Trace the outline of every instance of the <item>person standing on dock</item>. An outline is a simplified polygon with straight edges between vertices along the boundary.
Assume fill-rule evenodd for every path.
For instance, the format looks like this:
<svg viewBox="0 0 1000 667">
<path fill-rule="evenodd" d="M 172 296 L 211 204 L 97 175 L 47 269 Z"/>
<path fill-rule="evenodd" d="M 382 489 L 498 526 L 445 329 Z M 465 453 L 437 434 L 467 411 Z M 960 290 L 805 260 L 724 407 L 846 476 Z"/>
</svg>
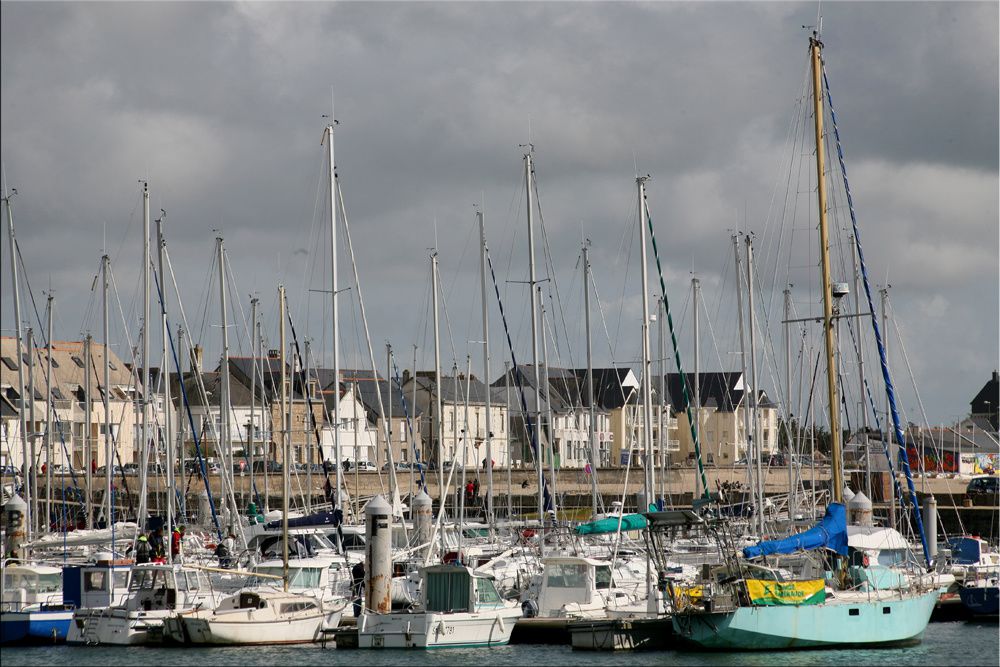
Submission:
<svg viewBox="0 0 1000 667">
<path fill-rule="evenodd" d="M 359 561 L 351 569 L 352 582 L 353 604 L 354 616 L 358 618 L 361 614 L 362 604 L 362 596 L 364 588 L 365 572 L 365 568 L 364 563 Z"/>
</svg>

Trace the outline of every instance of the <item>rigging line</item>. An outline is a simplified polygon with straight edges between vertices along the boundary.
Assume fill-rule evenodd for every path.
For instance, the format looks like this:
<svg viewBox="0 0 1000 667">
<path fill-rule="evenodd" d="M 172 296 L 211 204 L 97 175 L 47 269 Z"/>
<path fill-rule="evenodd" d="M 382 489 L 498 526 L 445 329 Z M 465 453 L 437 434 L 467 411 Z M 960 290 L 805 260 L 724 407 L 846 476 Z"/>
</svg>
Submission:
<svg viewBox="0 0 1000 667">
<path fill-rule="evenodd" d="M 378 378 L 378 368 L 376 364 L 372 346 L 357 266 L 342 190 L 338 181 L 336 186 L 341 213 L 341 219 L 345 234 L 353 272 L 355 290 L 363 326 L 371 370 L 374 377 Z M 395 467 L 392 454 L 392 448 L 388 446 L 388 456 L 390 465 L 389 476 L 390 489 L 394 496 L 392 502 L 394 515 L 396 515 L 398 491 L 396 480 Z M 386 414 L 381 392 L 375 392 L 380 416 Z M 390 425 L 383 420 L 385 428 L 384 438 L 386 443 L 391 443 Z M 381 470 L 377 470 L 380 487 L 384 492 Z"/>
<path fill-rule="evenodd" d="M 228 250 L 223 247 L 224 259 L 224 263 L 228 277 L 228 282 L 227 289 L 230 308 L 235 319 L 235 313 L 233 304 L 239 307 L 239 320 L 243 327 L 242 333 L 238 327 L 234 327 L 237 334 L 237 345 L 240 355 L 243 356 L 244 352 L 244 340 L 243 336 L 246 336 L 247 342 L 253 341 L 248 328 L 248 320 L 242 305 L 242 302 L 234 287 L 237 283 L 233 272 Z"/>
<path fill-rule="evenodd" d="M 201 328 L 198 334 L 198 341 L 204 341 L 206 337 L 206 330 L 208 326 L 208 311 L 213 299 L 212 295 L 213 291 L 212 289 L 213 279 L 217 258 L 217 252 L 213 249 L 210 260 L 208 271 L 204 282 L 205 288 L 202 298 L 203 307 L 201 315 Z"/>
<path fill-rule="evenodd" d="M 536 210 L 538 214 L 544 255 L 548 276 L 551 282 L 550 291 L 550 302 L 552 301 L 551 294 L 555 291 L 555 300 L 566 337 L 567 353 L 571 361 L 573 357 L 572 347 L 565 322 L 565 314 L 560 293 L 557 276 L 541 207 L 541 200 L 538 188 L 537 177 L 531 180 L 534 186 Z M 558 340 L 553 340 L 558 355 L 559 344 Z"/>
<path fill-rule="evenodd" d="M 853 200 L 851 196 L 844 157 L 830 88 L 826 72 L 825 65 L 822 65 L 822 74 L 830 109 L 839 160 L 849 207 L 858 258 L 870 311 L 872 325 L 879 353 L 880 363 L 901 458 L 901 463 L 906 476 L 912 503 L 912 511 L 917 523 L 926 564 L 930 567 L 931 559 L 921 513 L 905 447 L 905 439 L 900 423 L 894 388 L 890 375 L 886 354 L 879 326 L 876 318 L 866 264 L 864 260 Z"/>
<path fill-rule="evenodd" d="M 389 400 L 390 406 L 392 401 L 392 383 L 394 382 L 399 392 L 404 415 L 411 442 L 411 447 L 420 477 L 420 484 L 419 488 L 426 493 L 427 489 L 425 474 L 425 467 L 420 458 L 420 451 L 417 447 L 417 435 L 413 426 L 413 421 L 410 416 L 408 404 L 400 377 L 399 370 L 395 361 L 394 353 L 390 349 L 390 357 L 394 374 L 393 378 L 387 380 L 387 390 L 389 393 Z M 416 377 L 414 372 L 414 382 L 416 382 Z M 416 414 L 413 415 L 415 420 Z"/>
<path fill-rule="evenodd" d="M 605 335 L 609 350 L 612 354 L 610 363 L 619 377 L 617 382 L 619 390 L 619 394 L 625 404 L 628 399 L 621 381 L 618 362 L 614 358 L 614 350 L 612 346 L 611 340 L 596 282 L 596 278 L 591 270 L 591 281 L 594 291 L 595 299 Z"/>
<path fill-rule="evenodd" d="M 687 380 L 682 367 L 678 345 L 664 280 L 662 265 L 654 233 L 652 218 L 647 203 L 646 208 L 647 213 L 646 220 L 656 264 L 666 316 L 682 391 L 682 395 L 695 449 L 698 470 L 701 480 L 705 499 L 711 498 L 702 462 L 698 428 L 692 414 Z"/>
<path fill-rule="evenodd" d="M 503 305 L 490 254 L 487 247 L 486 256 L 497 299 L 500 313 L 511 359 L 522 411 L 522 419 L 528 432 L 531 451 L 537 466 L 542 461 L 538 447 L 538 439 L 535 425 L 531 419 L 531 415 L 528 409 L 524 389 L 525 382 L 520 366 L 517 362 Z"/>
</svg>

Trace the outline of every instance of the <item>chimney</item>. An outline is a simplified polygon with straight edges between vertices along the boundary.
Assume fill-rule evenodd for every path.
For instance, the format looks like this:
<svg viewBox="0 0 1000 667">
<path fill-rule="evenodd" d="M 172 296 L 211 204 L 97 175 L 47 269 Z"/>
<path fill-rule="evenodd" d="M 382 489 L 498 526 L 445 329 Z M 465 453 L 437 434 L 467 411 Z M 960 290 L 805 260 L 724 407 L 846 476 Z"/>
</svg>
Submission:
<svg viewBox="0 0 1000 667">
<path fill-rule="evenodd" d="M 196 372 L 201 373 L 203 364 L 203 348 L 199 345 L 195 345 L 191 350 L 191 365 Z"/>
<path fill-rule="evenodd" d="M 408 369 L 404 369 L 402 375 L 402 384 L 405 384 L 409 381 L 410 377 L 410 373 Z"/>
<path fill-rule="evenodd" d="M 994 383 L 999 382 L 1000 382 L 1000 373 L 998 373 L 995 369 L 992 374 L 992 379 Z"/>
</svg>

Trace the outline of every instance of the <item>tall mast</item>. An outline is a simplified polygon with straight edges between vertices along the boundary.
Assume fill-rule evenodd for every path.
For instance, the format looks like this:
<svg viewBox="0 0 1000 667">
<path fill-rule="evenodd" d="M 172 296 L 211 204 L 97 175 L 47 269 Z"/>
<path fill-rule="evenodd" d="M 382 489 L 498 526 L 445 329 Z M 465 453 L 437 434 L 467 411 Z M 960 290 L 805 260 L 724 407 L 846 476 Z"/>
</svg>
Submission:
<svg viewBox="0 0 1000 667">
<path fill-rule="evenodd" d="M 658 404 L 656 412 L 657 426 L 657 443 L 660 454 L 660 474 L 658 482 L 658 497 L 665 501 L 667 494 L 663 491 L 667 480 L 667 441 L 664 414 L 666 410 L 666 353 L 664 333 L 665 329 L 665 299 L 661 296 L 656 299 L 656 313 L 658 333 L 657 364 L 658 389 L 659 395 Z"/>
<path fill-rule="evenodd" d="M 88 332 L 84 341 L 84 365 L 85 423 L 83 431 L 83 456 L 85 468 L 86 484 L 86 501 L 85 505 L 86 517 L 86 529 L 93 529 L 93 472 L 91 464 L 93 454 L 91 450 L 92 444 L 91 429 L 92 415 L 92 337 Z"/>
<path fill-rule="evenodd" d="M 282 476 L 283 480 L 282 493 L 282 550 L 283 572 L 283 588 L 287 593 L 288 587 L 288 573 L 289 547 L 288 542 L 290 478 L 289 471 L 291 464 L 289 439 L 291 434 L 291 421 L 288 417 L 288 396 L 286 378 L 286 338 L 285 327 L 286 315 L 285 292 L 283 285 L 279 285 L 279 311 L 280 325 L 279 329 L 281 378 L 281 407 L 283 459 L 282 464 Z"/>
<path fill-rule="evenodd" d="M 817 186 L 819 217 L 819 233 L 824 311 L 824 329 L 826 349 L 828 394 L 829 398 L 829 420 L 831 443 L 832 498 L 835 503 L 842 503 L 844 484 L 843 478 L 836 373 L 833 311 L 828 240 L 826 183 L 825 178 L 825 153 L 823 139 L 823 118 L 824 114 L 821 76 L 821 54 L 822 44 L 815 33 L 810 39 L 813 86 L 814 118 L 816 150 Z"/>
<path fill-rule="evenodd" d="M 251 324 L 250 328 L 251 344 L 251 410 L 249 426 L 247 435 L 249 454 L 249 463 L 251 483 L 251 490 L 254 485 L 254 458 L 255 460 L 257 405 L 256 397 L 257 385 L 257 359 L 258 339 L 257 335 L 258 317 L 257 313 L 259 298 L 251 297 Z M 269 458 L 264 453 L 262 469 L 266 470 Z"/>
<path fill-rule="evenodd" d="M 885 451 L 891 451 L 892 441 L 892 435 L 890 429 L 889 422 L 891 418 L 888 393 L 886 391 L 884 406 L 885 404 L 885 424 L 883 428 L 884 445 Z M 887 310 L 886 306 L 888 295 L 888 285 L 880 290 L 880 305 L 882 325 L 882 330 L 888 332 L 887 323 Z M 890 494 L 889 511 L 890 527 L 895 530 L 897 521 L 896 514 L 896 503 L 895 484 L 893 479 L 892 484 L 893 488 Z M 883 342 L 886 359 L 888 359 L 888 335 Z M 893 467 L 890 464 L 889 468 L 890 476 L 892 476 Z"/>
<path fill-rule="evenodd" d="M 700 283 L 699 278 L 692 278 L 692 304 L 694 355 L 694 417 L 697 427 L 696 432 L 700 433 L 701 421 L 700 378 L 700 348 L 699 317 L 700 303 L 699 305 Z M 700 482 L 700 476 L 695 474 L 695 498 L 701 497 Z"/>
<path fill-rule="evenodd" d="M 103 338 L 104 342 L 103 359 L 103 393 L 105 460 L 105 519 L 106 527 L 111 528 L 113 521 L 112 483 L 114 466 L 112 429 L 111 428 L 110 401 L 111 386 L 110 381 L 110 357 L 109 320 L 109 256 L 105 254 L 102 258 L 103 324 Z"/>
<path fill-rule="evenodd" d="M 436 458 L 438 473 L 438 491 L 440 508 L 438 512 L 443 512 L 446 501 L 446 491 L 444 485 L 444 426 L 442 410 L 442 401 L 440 341 L 438 291 L 438 259 L 436 250 L 431 256 L 432 280 L 432 294 L 434 334 L 435 368 L 435 414 L 437 419 L 436 432 L 437 445 Z M 430 426 L 434 428 L 434 422 L 432 418 Z"/>
<path fill-rule="evenodd" d="M 306 488 L 305 505 L 307 514 L 312 512 L 312 497 L 313 493 L 312 472 L 312 465 L 314 461 L 313 440 L 311 429 L 313 416 L 310 412 L 303 422 L 303 435 L 304 441 L 307 483 Z M 304 342 L 305 369 L 304 376 L 303 391 L 309 396 L 312 369 L 311 362 L 311 340 L 307 337 Z M 339 384 L 337 394 L 339 399 Z"/>
<path fill-rule="evenodd" d="M 862 431 L 862 436 L 865 448 L 866 473 L 865 478 L 865 492 L 870 500 L 872 496 L 872 472 L 868 430 L 869 426 L 865 400 L 866 393 L 864 367 L 864 336 L 858 335 L 857 341 L 859 386 L 861 395 L 859 403 L 859 421 Z M 860 314 L 862 310 L 859 281 L 860 277 L 860 272 L 858 264 L 858 247 L 855 237 L 851 236 L 855 306 L 855 312 Z"/>
<path fill-rule="evenodd" d="M 223 238 L 220 236 L 216 238 L 218 256 L 222 344 L 220 368 L 220 391 L 219 406 L 220 416 L 219 453 L 222 459 L 222 467 L 221 474 L 223 478 L 232 473 L 232 440 L 230 430 L 230 389 L 229 366 L 228 323 L 227 313 L 225 256 Z"/>
<path fill-rule="evenodd" d="M 544 377 L 542 381 L 545 387 L 546 404 L 546 419 L 549 435 L 547 448 L 548 452 L 550 476 L 550 496 L 552 504 L 553 518 L 558 519 L 558 511 L 555 460 L 555 424 L 553 419 L 547 350 L 547 340 L 545 322 L 545 310 L 541 287 L 538 286 L 538 298 L 540 306 L 540 330 L 542 342 L 543 364 Z"/>
<path fill-rule="evenodd" d="M 742 417 L 744 429 L 745 455 L 747 463 L 747 473 L 751 491 L 753 487 L 753 469 L 751 458 L 753 454 L 749 445 L 749 438 L 751 431 L 750 416 L 748 408 L 746 353 L 744 325 L 743 315 L 744 311 L 742 299 L 743 295 L 742 275 L 738 239 L 737 233 L 732 238 L 735 260 L 735 284 L 737 293 L 738 324 L 740 347 L 741 373 L 740 379 L 742 383 L 743 391 L 741 402 L 742 406 Z M 739 425 L 735 425 L 737 433 Z M 736 439 L 738 445 L 740 439 Z M 726 388 L 732 390 L 731 386 Z"/>
<path fill-rule="evenodd" d="M 163 438 L 165 447 L 167 500 L 166 501 L 166 534 L 171 534 L 174 512 L 174 489 L 173 410 L 170 381 L 170 359 L 168 347 L 169 337 L 169 326 L 167 312 L 167 291 L 165 283 L 165 237 L 163 233 L 163 223 L 167 213 L 161 210 L 161 217 L 156 220 L 161 313 L 161 353 L 162 357 L 161 372 L 164 396 L 164 421 Z M 181 473 L 183 477 L 183 467 Z"/>
<path fill-rule="evenodd" d="M 335 472 L 336 504 L 340 503 L 342 478 L 341 474 L 340 415 L 340 404 L 339 383 L 340 377 L 339 354 L 339 328 L 337 250 L 337 207 L 336 203 L 337 181 L 334 154 L 334 140 L 333 133 L 335 121 L 331 114 L 331 120 L 326 129 L 329 155 L 330 215 L 331 286 L 332 324 L 333 342 L 332 346 L 334 378 L 333 419 L 334 425 L 334 445 L 336 465 Z"/>
<path fill-rule="evenodd" d="M 18 409 L 19 424 L 22 447 L 22 480 L 24 480 L 25 499 L 27 506 L 25 521 L 27 528 L 27 540 L 31 541 L 34 531 L 34 523 L 37 498 L 36 480 L 32 474 L 34 456 L 29 451 L 29 439 L 26 412 L 28 403 L 26 399 L 24 373 L 24 358 L 32 359 L 34 353 L 29 346 L 25 353 L 22 336 L 22 325 L 18 273 L 18 255 L 13 223 L 11 203 L 12 194 L 7 194 L 5 186 L 3 202 L 6 202 L 13 292 L 14 312 L 17 352 L 17 361 L 18 387 L 20 402 Z M 31 403 L 35 398 L 31 396 Z"/>
<path fill-rule="evenodd" d="M 760 434 L 759 405 L 759 393 L 757 387 L 756 343 L 753 278 L 753 260 L 752 237 L 749 233 L 745 236 L 747 259 L 748 308 L 751 373 L 750 401 L 749 406 L 752 411 L 752 448 L 755 460 L 754 464 L 756 468 L 755 493 L 758 502 L 756 515 L 758 527 L 758 533 L 763 539 L 764 529 L 764 487 L 762 465 L 763 450 Z"/>
<path fill-rule="evenodd" d="M 507 409 L 506 418 L 505 430 L 507 437 L 508 448 L 507 465 L 507 486 L 508 510 L 507 517 L 509 523 L 512 519 L 513 515 L 512 483 L 511 474 L 512 462 L 510 454 L 510 442 L 511 438 L 510 419 L 510 379 L 511 369 L 510 362 L 505 361 L 505 405 Z"/>
<path fill-rule="evenodd" d="M 543 472 L 544 458 L 542 454 L 540 421 L 541 407 L 538 342 L 538 316 L 535 290 L 536 278 L 535 257 L 534 259 L 532 177 L 533 173 L 532 158 L 533 147 L 529 146 L 529 150 L 524 154 L 529 254 L 529 283 L 531 322 L 531 334 L 535 396 L 535 451 L 538 491 L 538 511 L 540 527 L 540 557 L 545 557 L 544 532 L 544 477 Z"/>
<path fill-rule="evenodd" d="M 793 467 L 794 463 L 793 446 L 791 399 L 791 333 L 790 329 L 791 307 L 791 290 L 787 288 L 784 291 L 784 314 L 785 364 L 785 417 L 786 421 L 785 432 L 787 451 L 787 458 L 786 463 L 788 474 L 788 508 L 789 522 L 794 520 L 796 501 L 796 489 L 794 483 L 794 476 Z"/>
<path fill-rule="evenodd" d="M 594 401 L 592 347 L 592 338 L 590 322 L 590 305 L 589 288 L 590 278 L 589 239 L 583 246 L 584 307 L 587 363 L 586 385 L 587 403 L 589 411 L 588 428 L 588 439 L 590 452 L 591 476 L 592 515 L 596 516 L 598 509 L 597 469 L 599 462 L 599 446 L 597 440 L 595 419 L 596 413 Z"/>
<path fill-rule="evenodd" d="M 642 305 L 642 367 L 643 435 L 645 458 L 645 471 L 646 499 L 647 505 L 651 498 L 655 500 L 655 489 L 654 456 L 652 438 L 652 406 L 651 385 L 652 373 L 649 334 L 649 303 L 646 222 L 647 218 L 645 184 L 649 177 L 637 177 L 639 226 L 640 234 Z M 648 508 L 642 508 L 642 512 Z"/>
<path fill-rule="evenodd" d="M 53 297 L 51 293 L 47 297 L 47 333 L 46 392 L 46 435 L 45 439 L 46 457 L 46 510 L 45 517 L 47 526 L 51 521 L 53 494 L 52 482 L 54 458 L 53 435 L 53 425 L 54 407 L 52 391 L 52 356 L 53 350 L 52 343 Z"/>
<path fill-rule="evenodd" d="M 484 215 L 483 211 L 478 211 L 477 216 L 480 230 L 481 250 L 481 291 L 482 313 L 483 351 L 483 367 L 484 371 L 483 380 L 485 388 L 485 429 L 487 493 L 486 511 L 486 518 L 492 532 L 494 526 L 492 519 L 494 515 L 493 466 L 490 381 L 489 323 L 488 310 L 488 297 L 486 272 L 487 268 L 487 247 L 485 230 Z"/>
<path fill-rule="evenodd" d="M 31 426 L 29 455 L 32 468 L 36 467 L 36 461 L 38 457 L 36 446 L 38 434 L 36 415 L 36 394 L 34 378 L 35 352 L 33 330 L 30 326 L 26 332 L 26 344 L 28 360 L 28 381 L 27 394 L 30 400 L 28 409 L 29 413 L 28 420 Z M 44 533 L 47 522 L 43 522 L 43 517 L 40 510 L 40 502 L 38 486 L 38 473 L 36 469 L 31 475 L 32 500 L 34 508 L 34 514 L 39 531 Z"/>
<path fill-rule="evenodd" d="M 150 439 L 149 434 L 149 398 L 150 388 L 149 375 L 150 353 L 150 249 L 149 245 L 150 233 L 150 220 L 148 183 L 143 182 L 143 311 L 142 338 L 142 391 L 140 399 L 142 414 L 142 438 L 140 460 L 143 467 L 139 472 L 145 482 L 148 468 Z M 140 499 L 140 506 L 139 525 L 144 527 L 147 508 L 146 494 L 142 493 Z"/>
</svg>

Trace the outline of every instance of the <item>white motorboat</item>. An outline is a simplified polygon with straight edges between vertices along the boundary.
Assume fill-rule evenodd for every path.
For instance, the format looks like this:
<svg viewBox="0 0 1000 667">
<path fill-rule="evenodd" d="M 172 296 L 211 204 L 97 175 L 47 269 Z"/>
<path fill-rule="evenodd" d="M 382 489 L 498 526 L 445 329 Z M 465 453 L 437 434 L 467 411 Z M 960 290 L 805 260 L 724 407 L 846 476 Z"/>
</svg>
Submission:
<svg viewBox="0 0 1000 667">
<path fill-rule="evenodd" d="M 457 565 L 438 565 L 422 569 L 421 605 L 412 611 L 381 614 L 366 611 L 358 620 L 358 648 L 415 648 L 422 649 L 484 647 L 507 644 L 521 610 L 515 601 L 502 600 L 491 578 L 477 574 L 469 567 Z"/>
</svg>

